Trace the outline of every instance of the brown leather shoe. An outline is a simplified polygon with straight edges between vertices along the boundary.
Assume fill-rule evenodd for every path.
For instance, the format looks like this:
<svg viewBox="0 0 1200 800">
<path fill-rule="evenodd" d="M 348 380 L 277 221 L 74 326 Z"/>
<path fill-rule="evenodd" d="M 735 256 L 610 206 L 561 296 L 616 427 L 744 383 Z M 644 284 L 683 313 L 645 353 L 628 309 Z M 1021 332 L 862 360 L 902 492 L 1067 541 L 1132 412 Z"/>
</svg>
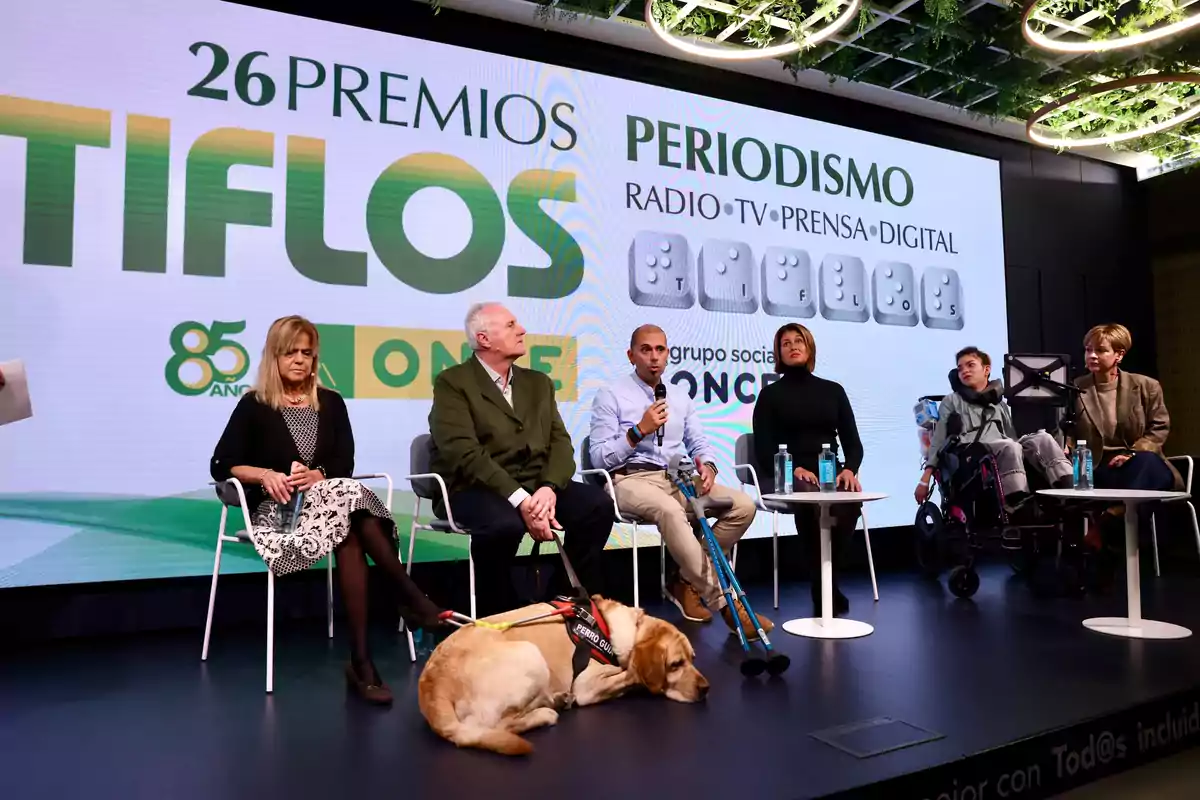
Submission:
<svg viewBox="0 0 1200 800">
<path fill-rule="evenodd" d="M 352 662 L 346 664 L 345 671 L 347 686 L 367 702 L 376 705 L 391 705 L 393 701 L 393 695 L 390 689 L 383 683 L 382 679 L 377 677 L 379 683 L 367 683 L 360 678 Z"/>
<path fill-rule="evenodd" d="M 670 584 L 668 588 L 667 597 L 680 611 L 684 618 L 689 621 L 702 623 L 711 621 L 712 615 L 703 603 L 697 591 L 686 581 L 679 579 Z"/>
<path fill-rule="evenodd" d="M 740 621 L 748 641 L 754 641 L 758 640 L 757 626 L 752 623 L 742 604 L 738 600 L 737 605 Z M 736 635 L 737 629 L 733 617 L 728 606 L 721 608 L 721 615 L 732 633 Z M 761 614 L 757 614 L 759 623 L 764 633 L 770 633 L 774 626 L 770 620 Z"/>
</svg>

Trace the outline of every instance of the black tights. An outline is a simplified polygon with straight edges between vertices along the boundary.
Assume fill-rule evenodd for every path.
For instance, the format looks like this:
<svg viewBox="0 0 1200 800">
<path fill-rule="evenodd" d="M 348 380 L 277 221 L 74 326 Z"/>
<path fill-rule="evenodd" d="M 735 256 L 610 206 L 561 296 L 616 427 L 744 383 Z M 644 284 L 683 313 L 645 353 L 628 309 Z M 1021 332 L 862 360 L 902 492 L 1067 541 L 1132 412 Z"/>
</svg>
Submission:
<svg viewBox="0 0 1200 800">
<path fill-rule="evenodd" d="M 393 539 L 388 530 L 389 524 L 375 517 L 363 514 L 352 518 L 350 534 L 335 550 L 339 584 L 348 622 L 352 661 L 364 680 L 373 680 L 378 676 L 365 674 L 367 670 L 372 671 L 367 629 L 368 587 L 368 554 L 390 579 L 401 613 L 408 625 L 418 627 L 434 627 L 441 610 L 427 598 L 407 573 L 397 554 Z"/>
</svg>

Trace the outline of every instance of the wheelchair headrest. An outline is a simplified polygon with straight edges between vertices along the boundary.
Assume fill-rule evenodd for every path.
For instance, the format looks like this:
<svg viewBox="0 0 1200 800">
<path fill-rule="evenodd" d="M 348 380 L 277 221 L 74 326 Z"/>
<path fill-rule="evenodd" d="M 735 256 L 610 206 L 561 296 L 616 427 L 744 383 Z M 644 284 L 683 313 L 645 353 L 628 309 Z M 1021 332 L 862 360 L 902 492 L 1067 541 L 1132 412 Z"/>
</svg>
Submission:
<svg viewBox="0 0 1200 800">
<path fill-rule="evenodd" d="M 992 405 L 998 403 L 1003 396 L 1003 383 L 999 380 L 993 380 L 988 383 L 984 390 L 978 392 L 963 384 L 958 375 L 957 369 L 952 369 L 948 374 L 948 379 L 953 391 L 962 396 L 964 400 L 974 405 Z"/>
</svg>

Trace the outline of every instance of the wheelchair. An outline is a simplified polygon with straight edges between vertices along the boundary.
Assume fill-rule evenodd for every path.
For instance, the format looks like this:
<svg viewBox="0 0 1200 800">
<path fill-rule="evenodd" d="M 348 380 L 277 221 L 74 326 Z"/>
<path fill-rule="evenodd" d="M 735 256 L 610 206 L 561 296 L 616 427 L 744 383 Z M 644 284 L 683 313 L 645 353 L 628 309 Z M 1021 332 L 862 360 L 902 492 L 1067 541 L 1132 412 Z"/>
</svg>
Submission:
<svg viewBox="0 0 1200 800">
<path fill-rule="evenodd" d="M 972 598 L 981 583 L 975 564 L 983 554 L 1000 551 L 1014 572 L 1031 582 L 1052 555 L 1053 582 L 1061 593 L 1076 596 L 1107 583 L 1105 565 L 1089 555 L 1083 545 L 1082 517 L 1064 512 L 1062 505 L 1035 494 L 1039 489 L 1050 488 L 1040 471 L 1025 463 L 1031 494 L 1019 508 L 1011 508 L 1006 501 L 996 460 L 988 449 L 962 432 L 962 421 L 955 415 L 947 420 L 948 437 L 938 454 L 930 496 L 936 490 L 940 503 L 928 499 L 919 507 L 915 518 L 917 563 L 925 577 L 933 579 L 946 572 L 947 586 L 957 598 Z M 919 433 L 923 466 L 927 464 L 932 432 L 938 421 L 939 404 L 945 395 L 921 396 L 913 410 Z M 950 371 L 951 388 L 957 388 L 957 373 Z"/>
</svg>

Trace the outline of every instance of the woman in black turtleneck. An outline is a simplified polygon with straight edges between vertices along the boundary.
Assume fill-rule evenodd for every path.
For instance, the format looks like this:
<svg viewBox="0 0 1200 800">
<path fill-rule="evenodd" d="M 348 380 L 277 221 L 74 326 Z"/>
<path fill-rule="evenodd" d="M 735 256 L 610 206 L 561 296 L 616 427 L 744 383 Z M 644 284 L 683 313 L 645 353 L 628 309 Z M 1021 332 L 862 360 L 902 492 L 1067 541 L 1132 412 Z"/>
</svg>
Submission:
<svg viewBox="0 0 1200 800">
<path fill-rule="evenodd" d="M 759 479 L 774 482 L 774 457 L 780 445 L 786 445 L 794 466 L 793 491 L 819 491 L 817 473 L 819 455 L 824 444 L 829 444 L 841 468 L 837 476 L 838 490 L 862 491 L 856 476 L 863 458 L 863 448 L 848 398 L 841 384 L 814 376 L 816 349 L 812 333 L 800 324 L 790 323 L 778 329 L 774 339 L 775 370 L 783 378 L 761 390 L 753 412 L 753 430 Z M 810 567 L 813 571 L 812 595 L 816 617 L 820 615 L 821 592 L 819 511 L 816 505 L 796 506 L 795 523 L 809 557 Z M 830 507 L 834 517 L 832 544 L 835 569 L 840 560 L 838 553 L 841 545 L 850 539 L 861 511 L 861 504 L 837 504 Z M 835 615 L 845 614 L 849 609 L 848 599 L 839 591 L 835 574 L 833 590 Z M 773 483 L 763 489 L 773 492 Z"/>
</svg>

